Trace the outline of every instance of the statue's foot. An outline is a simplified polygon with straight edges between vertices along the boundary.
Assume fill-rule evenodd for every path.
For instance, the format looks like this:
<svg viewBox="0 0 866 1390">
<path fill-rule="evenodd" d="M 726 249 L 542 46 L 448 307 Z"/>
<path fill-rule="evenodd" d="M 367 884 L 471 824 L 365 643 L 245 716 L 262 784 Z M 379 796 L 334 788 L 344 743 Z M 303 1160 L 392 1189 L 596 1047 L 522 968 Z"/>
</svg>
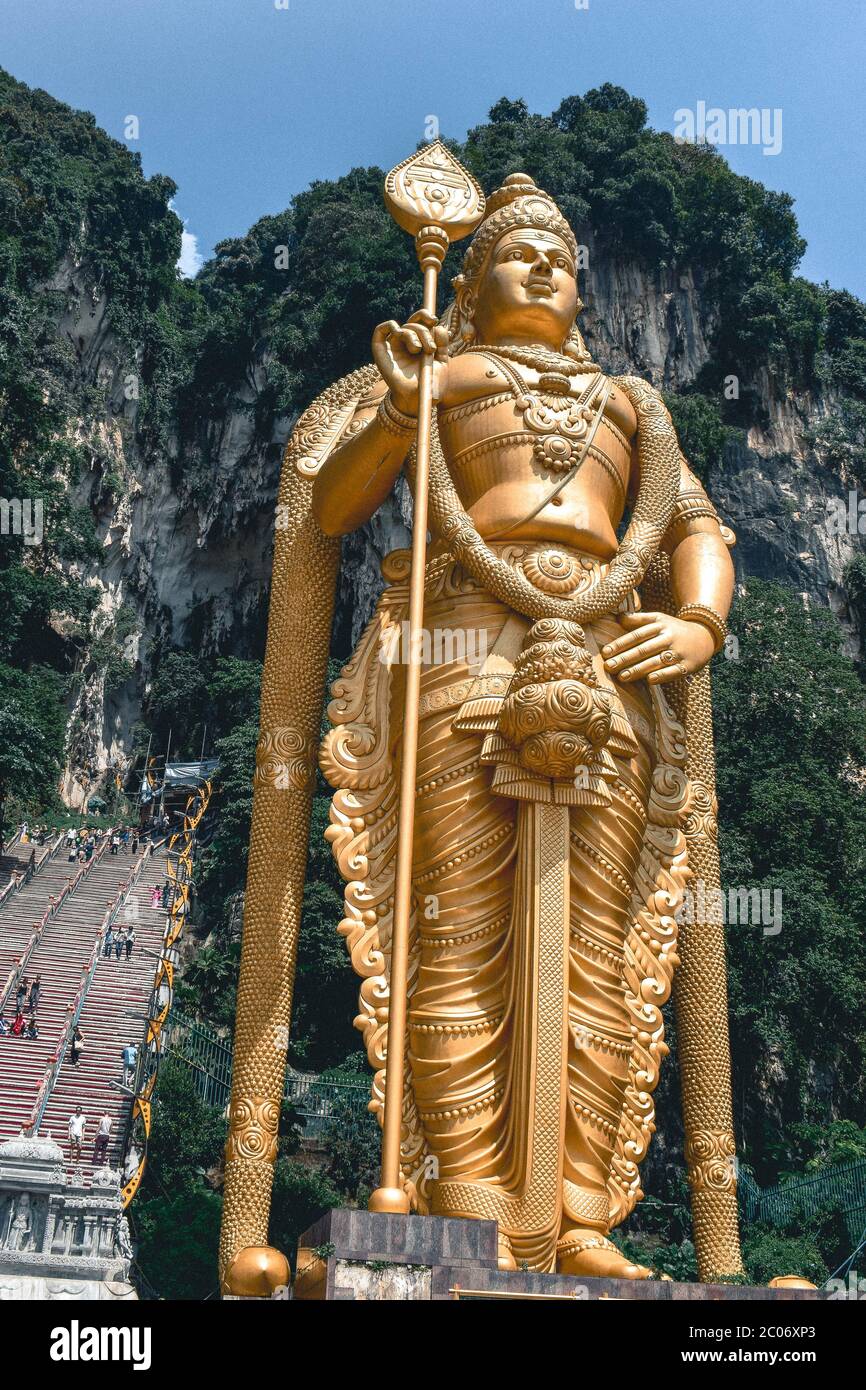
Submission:
<svg viewBox="0 0 866 1390">
<path fill-rule="evenodd" d="M 632 1262 L 608 1239 L 599 1232 L 589 1229 L 576 1229 L 571 1231 L 557 1243 L 557 1273 L 570 1275 L 641 1280 L 655 1277 L 652 1269 Z"/>
<path fill-rule="evenodd" d="M 513 1271 L 517 1269 L 517 1264 L 510 1241 L 506 1235 L 500 1231 L 498 1235 L 498 1248 L 497 1252 L 498 1260 L 498 1266 L 499 1270 Z"/>
</svg>

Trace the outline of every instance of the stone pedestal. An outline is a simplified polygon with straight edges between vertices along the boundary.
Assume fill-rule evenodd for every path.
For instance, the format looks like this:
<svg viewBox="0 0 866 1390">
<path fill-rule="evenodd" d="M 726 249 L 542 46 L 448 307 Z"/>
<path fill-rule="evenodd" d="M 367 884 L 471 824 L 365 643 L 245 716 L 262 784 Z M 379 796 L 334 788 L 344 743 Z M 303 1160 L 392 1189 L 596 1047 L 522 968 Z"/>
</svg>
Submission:
<svg viewBox="0 0 866 1390">
<path fill-rule="evenodd" d="M 587 1278 L 497 1269 L 497 1223 L 437 1217 L 383 1215 L 361 1210 L 340 1209 L 329 1212 L 301 1238 L 293 1298 L 322 1301 L 432 1301 L 476 1299 L 570 1301 L 619 1300 L 701 1302 L 716 1301 L 767 1301 L 814 1300 L 826 1297 L 819 1290 L 674 1283 L 669 1281 Z"/>
</svg>

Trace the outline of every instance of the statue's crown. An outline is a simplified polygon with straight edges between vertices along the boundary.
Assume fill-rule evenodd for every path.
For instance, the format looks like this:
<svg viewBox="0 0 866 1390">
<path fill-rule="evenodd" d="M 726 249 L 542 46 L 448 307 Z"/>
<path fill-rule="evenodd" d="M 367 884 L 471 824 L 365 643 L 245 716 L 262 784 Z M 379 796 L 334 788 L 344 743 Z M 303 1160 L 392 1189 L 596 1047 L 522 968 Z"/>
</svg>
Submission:
<svg viewBox="0 0 866 1390">
<path fill-rule="evenodd" d="M 577 257 L 577 244 L 573 232 L 552 197 L 537 186 L 531 176 L 520 171 L 508 176 L 500 188 L 488 198 L 484 218 L 478 228 L 466 253 L 462 268 L 464 277 L 470 278 L 478 274 L 490 248 L 501 235 L 515 227 L 527 227 L 554 232 L 566 242 L 573 256 Z"/>
</svg>

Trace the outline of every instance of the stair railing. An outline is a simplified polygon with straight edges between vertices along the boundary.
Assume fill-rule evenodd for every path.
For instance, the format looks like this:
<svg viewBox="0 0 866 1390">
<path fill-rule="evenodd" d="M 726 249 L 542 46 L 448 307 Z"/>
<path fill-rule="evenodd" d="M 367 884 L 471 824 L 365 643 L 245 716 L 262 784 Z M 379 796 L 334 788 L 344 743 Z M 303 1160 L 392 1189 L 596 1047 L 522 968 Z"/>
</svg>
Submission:
<svg viewBox="0 0 866 1390">
<path fill-rule="evenodd" d="M 167 1051 L 185 1065 L 192 1074 L 198 1095 L 205 1103 L 223 1110 L 230 1099 L 233 1054 L 231 1045 L 208 1027 L 187 1018 L 175 1010 L 165 1031 Z M 314 1073 L 302 1073 L 289 1068 L 285 1076 L 283 1097 L 305 1119 L 305 1137 L 316 1137 L 333 1117 L 336 1106 L 348 1104 L 359 1114 L 367 1113 L 370 1089 L 366 1081 L 329 1081 Z"/>
<path fill-rule="evenodd" d="M 183 828 L 170 835 L 166 858 L 166 877 L 172 889 L 168 920 L 155 973 L 143 1044 L 139 1049 L 134 1086 L 134 1097 L 123 1143 L 125 1180 L 121 1193 L 124 1210 L 132 1200 L 144 1175 L 151 1124 L 152 1099 L 156 1084 L 163 1043 L 162 1032 L 171 1010 L 177 949 L 189 910 L 189 893 L 193 875 L 193 856 L 197 828 L 207 809 L 213 790 L 212 780 L 208 778 L 188 799 L 185 807 Z M 133 1142 L 136 1121 L 140 1121 L 140 1146 Z"/>
</svg>

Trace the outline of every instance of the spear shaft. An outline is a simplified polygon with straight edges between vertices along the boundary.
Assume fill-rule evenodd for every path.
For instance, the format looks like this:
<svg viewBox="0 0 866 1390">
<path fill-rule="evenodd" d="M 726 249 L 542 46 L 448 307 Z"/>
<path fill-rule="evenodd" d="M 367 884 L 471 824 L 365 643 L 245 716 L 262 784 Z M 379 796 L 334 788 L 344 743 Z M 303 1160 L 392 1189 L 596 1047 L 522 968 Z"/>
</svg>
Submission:
<svg viewBox="0 0 866 1390">
<path fill-rule="evenodd" d="M 389 1006 L 380 1186 L 372 1192 L 368 1204 L 371 1211 L 407 1214 L 411 1203 L 400 1172 L 406 1047 L 409 937 L 412 902 L 412 882 L 422 643 L 427 539 L 427 515 L 435 351 L 424 351 L 419 369 L 413 527 L 409 591 L 408 644 L 402 738 L 394 902 L 389 985 Z M 484 198 L 478 185 L 441 143 L 436 142 L 394 169 L 386 180 L 385 202 L 398 224 L 415 235 L 416 251 L 424 279 L 423 310 L 435 319 L 439 273 L 450 242 L 470 233 L 484 214 Z"/>
<path fill-rule="evenodd" d="M 390 993 L 380 1186 L 370 1195 L 369 1210 L 408 1213 L 410 1200 L 402 1187 L 400 1165 L 407 1006 L 409 932 L 411 908 L 422 639 L 424 611 L 431 420 L 433 403 L 434 355 L 425 351 L 419 369 L 418 414 L 408 628 L 408 643 L 402 739 L 395 894 L 391 949 Z M 424 266 L 424 310 L 435 316 L 439 266 L 433 259 Z M 419 234 L 419 260 L 422 254 Z"/>
</svg>

